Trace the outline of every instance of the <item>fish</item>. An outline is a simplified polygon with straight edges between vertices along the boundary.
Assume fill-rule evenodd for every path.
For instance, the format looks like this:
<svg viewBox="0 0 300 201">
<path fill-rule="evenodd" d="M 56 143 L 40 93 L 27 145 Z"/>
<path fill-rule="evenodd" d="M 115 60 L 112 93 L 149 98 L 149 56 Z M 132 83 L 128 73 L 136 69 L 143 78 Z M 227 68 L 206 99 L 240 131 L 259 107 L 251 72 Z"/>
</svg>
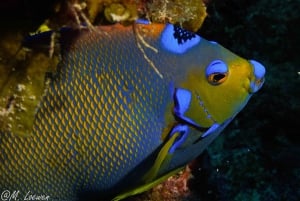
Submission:
<svg viewBox="0 0 300 201">
<path fill-rule="evenodd" d="M 191 161 L 203 152 L 209 145 L 246 105 L 252 95 L 263 86 L 266 68 L 258 61 L 243 59 L 215 42 L 207 40 L 198 35 L 171 24 L 160 24 L 139 20 L 132 25 L 128 26 L 117 24 L 106 26 L 95 26 L 93 30 L 83 29 L 77 30 L 64 28 L 60 33 L 61 53 L 61 60 L 36 113 L 31 133 L 26 137 L 3 131 L 0 136 L 0 190 L 2 199 L 23 199 L 27 198 L 45 200 L 89 200 L 93 198 L 119 200 L 146 191 L 181 170 Z"/>
</svg>

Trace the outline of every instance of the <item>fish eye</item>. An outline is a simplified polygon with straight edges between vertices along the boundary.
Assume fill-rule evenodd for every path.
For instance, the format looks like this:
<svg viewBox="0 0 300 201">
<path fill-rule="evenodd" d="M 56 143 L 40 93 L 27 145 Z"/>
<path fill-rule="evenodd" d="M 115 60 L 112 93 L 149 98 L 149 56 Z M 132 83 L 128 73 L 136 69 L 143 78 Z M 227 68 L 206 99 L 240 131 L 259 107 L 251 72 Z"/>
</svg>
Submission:
<svg viewBox="0 0 300 201">
<path fill-rule="evenodd" d="M 206 69 L 206 76 L 209 83 L 213 85 L 218 85 L 222 83 L 227 79 L 228 75 L 228 67 L 223 61 L 219 60 L 214 60 L 214 61 L 210 63 Z"/>
<path fill-rule="evenodd" d="M 216 73 L 211 75 L 207 78 L 209 82 L 210 83 L 214 85 L 217 85 L 222 83 L 226 80 L 227 74 L 223 73 Z"/>
</svg>

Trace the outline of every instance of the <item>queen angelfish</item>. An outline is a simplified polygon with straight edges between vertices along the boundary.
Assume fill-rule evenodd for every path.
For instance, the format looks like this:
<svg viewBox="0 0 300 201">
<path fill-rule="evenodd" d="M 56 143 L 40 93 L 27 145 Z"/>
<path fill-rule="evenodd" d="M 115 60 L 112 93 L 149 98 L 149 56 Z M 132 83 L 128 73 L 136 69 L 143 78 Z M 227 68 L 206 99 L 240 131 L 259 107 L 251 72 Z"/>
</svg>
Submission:
<svg viewBox="0 0 300 201">
<path fill-rule="evenodd" d="M 215 42 L 207 41 L 196 34 L 170 24 L 151 24 L 145 21 L 138 21 L 134 25 L 126 26 L 118 24 L 110 26 L 99 26 L 92 30 L 75 30 L 61 31 L 62 59 L 36 114 L 32 132 L 29 137 L 18 136 L 12 133 L 0 133 L 0 192 L 12 199 L 38 196 L 50 200 L 86 200 L 96 196 L 99 200 L 108 198 L 118 200 L 149 189 L 181 169 L 200 154 L 219 134 L 246 104 L 253 93 L 260 89 L 264 81 L 265 68 L 258 61 L 242 59 Z"/>
</svg>

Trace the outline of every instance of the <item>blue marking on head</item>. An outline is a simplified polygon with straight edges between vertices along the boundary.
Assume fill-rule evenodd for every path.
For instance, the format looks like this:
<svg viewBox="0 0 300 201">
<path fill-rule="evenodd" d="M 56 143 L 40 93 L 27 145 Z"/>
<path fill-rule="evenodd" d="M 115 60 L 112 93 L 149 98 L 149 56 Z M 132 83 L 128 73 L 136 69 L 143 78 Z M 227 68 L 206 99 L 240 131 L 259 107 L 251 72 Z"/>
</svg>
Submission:
<svg viewBox="0 0 300 201">
<path fill-rule="evenodd" d="M 175 116 L 187 122 L 188 123 L 197 127 L 201 127 L 197 123 L 192 120 L 184 115 L 184 114 L 189 108 L 192 97 L 192 96 L 191 92 L 185 89 L 180 88 L 176 88 L 174 94 L 174 112 Z"/>
<path fill-rule="evenodd" d="M 186 52 L 186 51 L 199 43 L 201 39 L 201 37 L 193 33 L 171 24 L 167 24 L 162 34 L 161 38 L 161 42 L 164 48 L 171 52 L 181 54 Z"/>
<path fill-rule="evenodd" d="M 250 60 L 250 63 L 253 65 L 254 69 L 254 74 L 257 79 L 260 79 L 264 77 L 266 71 L 263 65 L 260 63 L 254 60 Z"/>
<path fill-rule="evenodd" d="M 223 61 L 219 60 L 214 60 L 214 61 L 210 63 L 206 69 L 206 76 L 208 76 L 215 73 L 227 73 L 228 71 L 228 66 Z"/>
<path fill-rule="evenodd" d="M 215 123 L 201 136 L 202 138 L 206 137 L 211 134 L 215 132 L 220 126 L 220 124 Z"/>
<path fill-rule="evenodd" d="M 253 70 L 255 78 L 250 84 L 250 91 L 253 93 L 257 92 L 262 86 L 264 82 L 264 78 L 265 74 L 266 71 L 264 66 L 260 63 L 254 60 L 249 60 L 249 61 L 252 65 L 253 66 Z"/>
<path fill-rule="evenodd" d="M 174 95 L 175 97 L 175 112 L 178 114 L 184 114 L 187 110 L 189 106 L 191 99 L 191 92 L 187 90 L 183 89 L 176 89 L 176 91 Z"/>
</svg>

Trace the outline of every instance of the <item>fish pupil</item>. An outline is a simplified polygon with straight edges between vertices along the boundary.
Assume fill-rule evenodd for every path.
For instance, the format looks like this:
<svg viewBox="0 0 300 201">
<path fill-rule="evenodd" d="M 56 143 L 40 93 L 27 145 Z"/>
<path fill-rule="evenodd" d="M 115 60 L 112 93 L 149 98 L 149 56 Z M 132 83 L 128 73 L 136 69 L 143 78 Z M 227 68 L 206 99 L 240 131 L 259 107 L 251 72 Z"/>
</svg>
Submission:
<svg viewBox="0 0 300 201">
<path fill-rule="evenodd" d="M 224 78 L 226 76 L 224 74 L 220 73 L 219 74 L 215 74 L 213 77 L 213 81 L 217 82 Z"/>
<path fill-rule="evenodd" d="M 182 44 L 189 40 L 191 40 L 191 39 L 196 37 L 196 34 L 190 32 L 179 27 L 175 26 L 174 27 L 174 33 L 173 35 L 175 39 L 177 39 L 178 44 Z"/>
</svg>

